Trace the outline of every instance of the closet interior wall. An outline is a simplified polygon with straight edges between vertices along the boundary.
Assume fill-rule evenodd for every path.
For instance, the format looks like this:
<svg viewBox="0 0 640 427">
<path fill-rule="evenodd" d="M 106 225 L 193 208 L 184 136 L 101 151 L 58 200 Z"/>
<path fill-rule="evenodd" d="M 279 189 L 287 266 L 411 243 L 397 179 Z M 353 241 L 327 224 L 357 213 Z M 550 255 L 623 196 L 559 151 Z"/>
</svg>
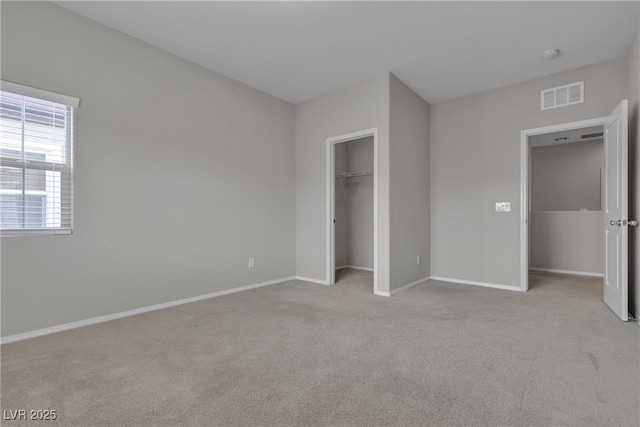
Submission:
<svg viewBox="0 0 640 427">
<path fill-rule="evenodd" d="M 373 171 L 373 136 L 337 144 L 335 148 L 335 163 L 336 177 L 334 181 L 335 189 L 335 261 L 336 269 L 343 267 L 351 267 L 373 270 L 374 231 L 373 216 L 374 212 L 373 199 L 374 194 L 373 187 L 374 180 L 372 173 L 360 176 L 342 176 L 340 172 L 356 173 Z"/>
<path fill-rule="evenodd" d="M 531 203 L 530 264 L 532 269 L 553 270 L 579 274 L 602 275 L 603 271 L 604 248 L 603 215 L 601 209 L 601 171 L 604 166 L 604 151 L 602 139 L 531 148 Z"/>
</svg>

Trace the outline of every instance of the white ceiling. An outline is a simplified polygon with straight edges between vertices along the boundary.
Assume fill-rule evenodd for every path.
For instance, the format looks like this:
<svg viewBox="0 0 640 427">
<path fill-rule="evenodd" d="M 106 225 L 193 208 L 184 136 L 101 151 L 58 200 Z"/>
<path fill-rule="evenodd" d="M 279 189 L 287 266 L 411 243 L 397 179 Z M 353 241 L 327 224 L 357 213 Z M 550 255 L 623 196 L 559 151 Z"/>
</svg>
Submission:
<svg viewBox="0 0 640 427">
<path fill-rule="evenodd" d="M 638 2 L 303 2 L 219 2 L 151 1 L 129 2 L 89 1 L 57 1 L 58 5 L 130 35 L 188 60 L 293 103 L 298 103 L 386 72 L 390 71 L 431 104 L 518 82 L 628 55 L 637 29 L 640 15 Z M 563 55 L 552 61 L 541 60 L 542 50 L 558 47 Z"/>
</svg>

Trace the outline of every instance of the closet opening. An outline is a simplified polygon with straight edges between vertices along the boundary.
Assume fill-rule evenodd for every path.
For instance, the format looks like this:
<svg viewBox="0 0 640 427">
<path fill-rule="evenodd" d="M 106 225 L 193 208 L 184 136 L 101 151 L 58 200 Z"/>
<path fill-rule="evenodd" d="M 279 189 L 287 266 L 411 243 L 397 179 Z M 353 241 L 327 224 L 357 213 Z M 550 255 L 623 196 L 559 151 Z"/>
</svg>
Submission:
<svg viewBox="0 0 640 427">
<path fill-rule="evenodd" d="M 372 129 L 328 139 L 327 144 L 327 259 L 327 284 L 356 284 L 368 286 L 373 285 L 373 293 L 377 290 L 377 151 L 377 129 Z"/>
<path fill-rule="evenodd" d="M 530 151 L 529 158 L 529 273 L 549 273 L 598 278 L 589 282 L 601 284 L 604 271 L 603 188 L 605 157 L 602 125 L 531 136 L 529 140 Z M 547 275 L 532 274 L 531 288 L 542 285 Z"/>
<path fill-rule="evenodd" d="M 531 129 L 521 130 L 521 200 L 521 258 L 520 262 L 521 290 L 527 292 L 532 268 L 554 274 L 563 273 L 582 280 L 575 283 L 585 283 L 585 278 L 592 278 L 594 282 L 595 296 L 600 299 L 623 321 L 628 321 L 628 239 L 629 227 L 637 226 L 638 221 L 628 218 L 628 100 L 622 100 L 609 116 Z M 593 146 L 590 154 L 584 148 L 589 144 Z M 540 287 L 540 283 L 533 279 L 531 285 Z M 602 136 L 602 150 L 598 147 Z M 602 293 L 596 291 L 601 285 Z"/>
</svg>

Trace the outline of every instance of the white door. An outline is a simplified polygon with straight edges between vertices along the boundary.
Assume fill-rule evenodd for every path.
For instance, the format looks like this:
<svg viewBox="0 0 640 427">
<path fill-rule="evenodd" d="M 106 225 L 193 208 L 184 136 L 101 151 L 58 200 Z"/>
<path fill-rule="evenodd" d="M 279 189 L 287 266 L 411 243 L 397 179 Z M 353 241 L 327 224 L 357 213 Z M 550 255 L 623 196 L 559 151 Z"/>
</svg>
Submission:
<svg viewBox="0 0 640 427">
<path fill-rule="evenodd" d="M 628 321 L 628 194 L 628 165 L 627 161 L 628 129 L 628 105 L 627 100 L 623 100 L 610 116 L 610 120 L 604 127 L 605 171 L 604 221 L 605 237 L 604 301 L 619 318 L 624 321 Z"/>
</svg>

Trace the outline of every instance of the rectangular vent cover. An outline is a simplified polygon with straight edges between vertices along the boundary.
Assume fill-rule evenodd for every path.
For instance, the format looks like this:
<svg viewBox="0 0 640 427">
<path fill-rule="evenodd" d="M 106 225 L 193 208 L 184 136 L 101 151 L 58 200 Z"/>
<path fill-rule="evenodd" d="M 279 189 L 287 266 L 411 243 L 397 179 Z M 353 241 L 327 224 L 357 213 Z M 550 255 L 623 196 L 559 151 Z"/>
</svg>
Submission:
<svg viewBox="0 0 640 427">
<path fill-rule="evenodd" d="M 541 110 L 556 108 L 580 103 L 584 102 L 584 81 L 580 82 L 548 89 L 541 91 Z"/>
<path fill-rule="evenodd" d="M 587 139 L 599 137 L 603 137 L 603 133 L 601 131 L 600 133 L 596 133 L 583 135 L 582 134 L 581 139 Z"/>
</svg>

